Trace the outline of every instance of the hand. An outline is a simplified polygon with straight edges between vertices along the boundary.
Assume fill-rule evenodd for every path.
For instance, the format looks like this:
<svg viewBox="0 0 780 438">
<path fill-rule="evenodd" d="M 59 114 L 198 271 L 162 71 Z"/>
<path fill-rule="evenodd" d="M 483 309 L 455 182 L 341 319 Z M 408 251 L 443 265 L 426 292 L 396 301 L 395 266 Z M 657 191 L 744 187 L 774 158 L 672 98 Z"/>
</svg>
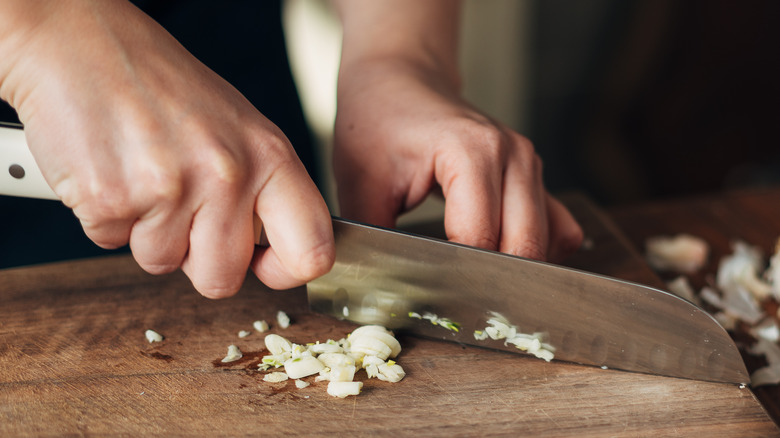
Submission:
<svg viewBox="0 0 780 438">
<path fill-rule="evenodd" d="M 409 66 L 388 61 L 375 61 L 341 72 L 335 136 L 334 164 L 342 216 L 391 228 L 400 214 L 415 207 L 431 193 L 440 190 L 445 198 L 445 229 L 449 239 L 461 243 L 542 260 L 559 261 L 577 249 L 582 241 L 582 231 L 567 209 L 545 190 L 542 180 L 542 164 L 529 140 L 477 111 L 448 89 L 446 81 L 437 80 Z"/>
<path fill-rule="evenodd" d="M 333 237 L 328 209 L 285 136 L 235 89 L 199 62 L 157 24 L 127 2 L 87 1 L 54 2 L 24 0 L 4 2 L 0 24 L 0 94 L 16 108 L 26 129 L 28 143 L 49 184 L 80 220 L 87 235 L 98 245 L 110 249 L 129 243 L 134 256 L 142 268 L 157 275 L 180 268 L 189 276 L 197 290 L 207 297 L 225 297 L 238 291 L 249 265 L 270 288 L 286 288 L 298 285 L 327 272 L 335 259 Z M 253 213 L 262 219 L 271 248 L 256 249 L 253 244 Z"/>
</svg>

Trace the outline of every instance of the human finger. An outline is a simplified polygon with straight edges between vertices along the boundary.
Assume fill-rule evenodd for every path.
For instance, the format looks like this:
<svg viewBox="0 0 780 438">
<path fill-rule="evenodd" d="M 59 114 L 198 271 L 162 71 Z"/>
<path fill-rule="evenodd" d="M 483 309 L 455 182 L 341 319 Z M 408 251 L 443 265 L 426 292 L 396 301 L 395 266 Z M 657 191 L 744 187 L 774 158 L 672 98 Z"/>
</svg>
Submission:
<svg viewBox="0 0 780 438">
<path fill-rule="evenodd" d="M 503 182 L 501 220 L 501 239 L 499 249 L 502 252 L 539 260 L 545 260 L 547 255 L 548 233 L 547 216 L 542 178 L 541 161 L 534 151 L 529 141 L 516 134 L 512 141 L 517 142 L 513 152 L 508 161 Z"/>
</svg>

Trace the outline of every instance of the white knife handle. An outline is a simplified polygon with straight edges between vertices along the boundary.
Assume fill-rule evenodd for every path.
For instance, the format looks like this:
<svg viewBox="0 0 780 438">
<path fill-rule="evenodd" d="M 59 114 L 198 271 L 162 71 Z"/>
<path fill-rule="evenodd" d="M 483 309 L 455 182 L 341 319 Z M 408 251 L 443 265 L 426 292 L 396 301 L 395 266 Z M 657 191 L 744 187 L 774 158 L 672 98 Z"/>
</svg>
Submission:
<svg viewBox="0 0 780 438">
<path fill-rule="evenodd" d="M 20 126 L 0 125 L 0 194 L 23 197 L 49 199 L 59 199 L 46 182 L 27 145 L 24 133 Z"/>
</svg>

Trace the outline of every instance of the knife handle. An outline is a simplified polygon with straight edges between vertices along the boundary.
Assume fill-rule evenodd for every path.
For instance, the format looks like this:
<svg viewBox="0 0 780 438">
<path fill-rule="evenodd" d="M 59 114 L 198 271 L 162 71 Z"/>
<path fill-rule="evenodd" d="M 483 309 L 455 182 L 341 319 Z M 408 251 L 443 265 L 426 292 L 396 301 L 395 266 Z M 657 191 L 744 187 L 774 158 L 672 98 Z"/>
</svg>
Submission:
<svg viewBox="0 0 780 438">
<path fill-rule="evenodd" d="M 2 124 L 0 128 L 0 194 L 23 197 L 59 200 L 57 196 L 49 186 L 37 165 L 27 145 L 22 125 Z"/>
<path fill-rule="evenodd" d="M 59 200 L 59 198 L 49 186 L 42 174 L 26 142 L 22 125 L 4 123 L 0 122 L 0 195 L 5 195 L 32 198 Z M 254 241 L 255 245 L 266 247 L 269 245 L 261 219 L 255 213 L 254 218 Z"/>
</svg>

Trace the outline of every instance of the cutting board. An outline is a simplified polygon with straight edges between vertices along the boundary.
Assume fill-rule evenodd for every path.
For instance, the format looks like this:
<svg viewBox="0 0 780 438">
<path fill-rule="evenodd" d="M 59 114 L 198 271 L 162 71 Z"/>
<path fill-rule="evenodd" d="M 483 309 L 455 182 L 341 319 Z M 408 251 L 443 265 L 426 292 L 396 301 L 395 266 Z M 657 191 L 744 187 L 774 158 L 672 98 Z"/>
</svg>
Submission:
<svg viewBox="0 0 780 438">
<path fill-rule="evenodd" d="M 264 351 L 263 336 L 258 333 L 239 339 L 238 330 L 252 330 L 252 322 L 261 318 L 271 322 L 271 331 L 299 343 L 341 338 L 356 326 L 306 311 L 305 290 L 271 291 L 250 276 L 236 297 L 214 302 L 198 295 L 181 273 L 154 277 L 141 271 L 129 257 L 120 256 L 0 271 L 0 435 L 92 434 L 159 435 L 215 435 L 480 436 L 484 435 L 579 436 L 780 436 L 778 430 L 749 390 L 728 384 L 711 383 L 587 367 L 401 335 L 403 350 L 398 360 L 408 375 L 396 384 L 358 377 L 366 383 L 362 395 L 339 400 L 327 395 L 325 382 L 297 390 L 292 382 L 266 383 L 255 367 Z M 592 246 L 569 260 L 571 266 L 651 284 L 659 281 L 600 211 L 583 197 L 569 197 L 566 202 L 584 226 Z M 240 346 L 245 358 L 229 364 L 220 363 L 231 343 Z M 277 310 L 285 310 L 292 318 L 292 326 L 283 330 L 274 323 Z M 150 344 L 143 335 L 150 328 L 166 336 L 162 342 Z"/>
</svg>

